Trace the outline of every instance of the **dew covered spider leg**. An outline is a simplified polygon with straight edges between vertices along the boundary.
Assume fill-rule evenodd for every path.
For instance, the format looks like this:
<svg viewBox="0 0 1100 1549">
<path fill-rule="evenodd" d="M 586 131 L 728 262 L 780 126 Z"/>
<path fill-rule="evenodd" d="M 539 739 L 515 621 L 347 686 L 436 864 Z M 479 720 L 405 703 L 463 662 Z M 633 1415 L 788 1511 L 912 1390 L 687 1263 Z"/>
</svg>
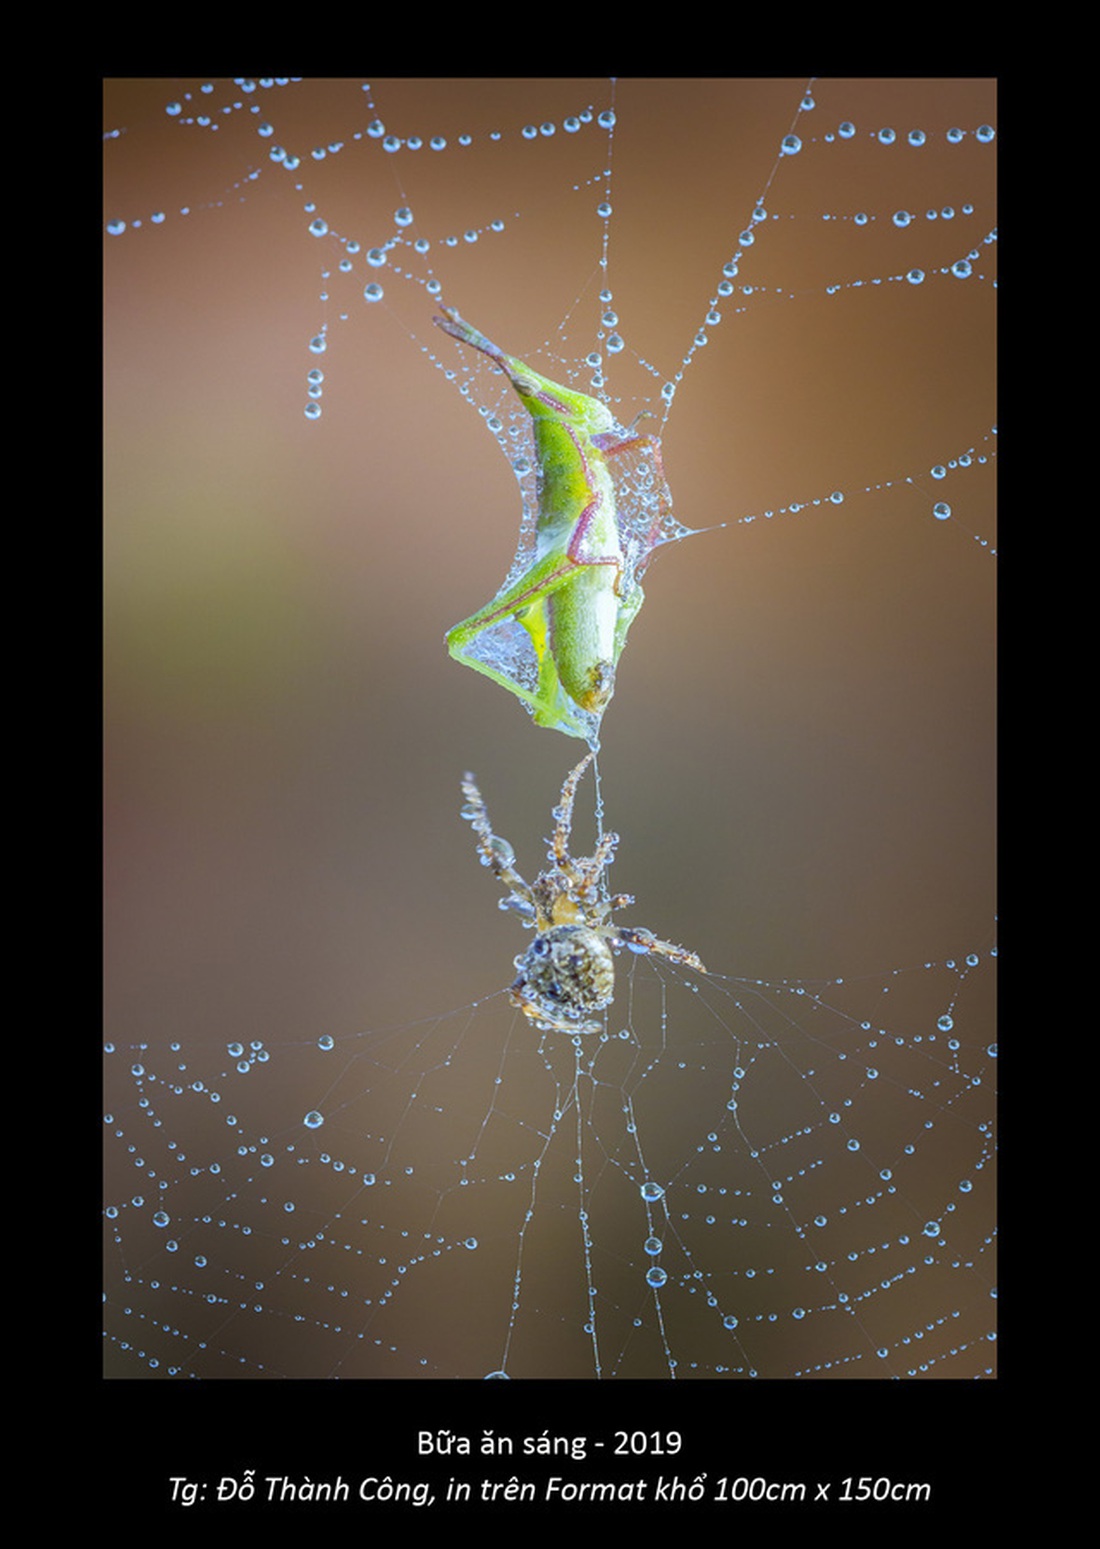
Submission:
<svg viewBox="0 0 1100 1549">
<path fill-rule="evenodd" d="M 568 775 L 563 785 L 558 806 L 553 810 L 556 823 L 547 856 L 569 879 L 578 902 L 587 898 L 602 885 L 603 874 L 613 858 L 619 839 L 617 834 L 609 831 L 602 835 L 595 851 L 591 857 L 574 858 L 569 850 L 576 793 L 579 782 L 595 755 L 590 752 Z"/>
<path fill-rule="evenodd" d="M 594 854 L 590 857 L 578 860 L 573 863 L 578 873 L 577 890 L 581 895 L 588 895 L 594 888 L 599 890 L 603 885 L 604 874 L 613 859 L 619 840 L 618 833 L 607 832 L 602 837 Z M 606 906 L 608 912 L 618 905 L 609 902 Z"/>
<path fill-rule="evenodd" d="M 492 832 L 486 805 L 472 774 L 466 772 L 461 783 L 465 802 L 461 814 L 472 824 L 477 840 L 477 846 L 483 863 L 491 868 L 494 874 L 522 900 L 531 902 L 531 889 L 514 867 L 514 852 L 509 842 Z"/>
<path fill-rule="evenodd" d="M 578 764 L 564 780 L 559 802 L 553 813 L 556 823 L 552 838 L 549 858 L 564 866 L 570 862 L 569 845 L 576 792 L 579 782 L 595 755 L 590 752 Z"/>
<path fill-rule="evenodd" d="M 652 932 L 645 928 L 635 928 L 623 926 L 616 929 L 617 940 L 632 950 L 642 953 L 650 954 L 655 953 L 681 965 L 690 967 L 705 974 L 706 969 L 697 954 L 681 946 L 656 938 Z"/>
</svg>

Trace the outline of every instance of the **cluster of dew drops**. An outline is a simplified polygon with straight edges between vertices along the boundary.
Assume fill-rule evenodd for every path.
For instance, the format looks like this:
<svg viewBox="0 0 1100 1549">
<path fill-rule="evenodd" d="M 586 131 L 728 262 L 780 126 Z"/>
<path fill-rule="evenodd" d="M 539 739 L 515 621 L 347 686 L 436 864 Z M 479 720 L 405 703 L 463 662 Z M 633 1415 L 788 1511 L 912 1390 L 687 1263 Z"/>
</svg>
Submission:
<svg viewBox="0 0 1100 1549">
<path fill-rule="evenodd" d="M 424 236 L 411 240 L 405 233 L 414 221 L 413 211 L 406 205 L 394 211 L 395 232 L 386 242 L 365 252 L 367 266 L 377 271 L 389 265 L 395 274 L 408 277 L 407 272 L 389 258 L 394 251 L 408 245 L 422 259 L 431 251 L 432 243 Z M 414 135 L 403 139 L 386 131 L 384 123 L 376 118 L 367 126 L 366 135 L 381 142 L 382 149 L 391 155 L 401 151 L 417 152 L 426 146 L 437 153 L 448 149 L 449 141 L 440 134 L 427 139 Z M 603 131 L 613 130 L 616 114 L 609 108 L 596 113 L 591 107 L 563 119 L 561 127 L 566 134 L 575 134 L 594 121 Z M 478 242 L 486 232 L 498 234 L 505 230 L 505 220 L 496 216 L 483 228 L 469 228 L 461 234 L 442 237 L 440 246 L 453 249 Z M 316 366 L 307 375 L 309 401 L 304 412 L 308 420 L 320 419 L 323 372 Z M 521 140 L 529 142 L 548 139 L 557 133 L 558 125 L 549 120 L 538 125 L 527 123 L 519 132 Z M 338 266 L 342 273 L 353 272 L 353 259 L 361 250 L 357 241 L 340 237 L 345 253 Z M 315 215 L 309 226 L 310 235 L 320 238 L 335 235 L 313 206 L 307 205 L 306 212 Z M 363 300 L 373 305 L 385 299 L 384 285 L 372 277 L 363 288 Z M 324 354 L 328 344 L 324 329 L 310 340 L 309 350 L 316 355 Z M 426 291 L 433 296 L 440 294 L 443 286 L 434 276 L 423 282 Z M 605 198 L 597 205 L 596 214 L 606 222 L 613 211 Z M 471 133 L 461 133 L 454 142 L 460 147 L 468 147 L 475 142 Z M 498 142 L 504 138 L 501 130 L 489 131 L 488 140 Z M 314 151 L 314 156 L 320 160 L 325 151 Z"/>
<path fill-rule="evenodd" d="M 300 77 L 236 78 L 232 84 L 241 96 L 218 107 L 194 102 L 191 92 L 164 105 L 166 114 L 180 124 L 216 132 L 220 120 L 246 109 L 261 118 L 256 134 L 271 141 L 276 130 L 264 117 L 256 94 L 298 83 Z M 411 246 L 417 255 L 424 258 L 433 246 L 425 236 L 410 240 L 407 231 L 414 221 L 413 211 L 406 206 L 394 210 L 394 232 L 386 242 L 365 252 L 365 263 L 375 273 L 389 264 L 396 276 L 405 273 L 389 256 L 403 246 Z M 452 143 L 443 135 L 398 137 L 377 116 L 350 137 L 353 141 L 374 140 L 387 154 L 446 151 Z M 312 203 L 306 203 L 310 234 L 317 238 L 336 237 L 344 250 L 337 266 L 342 273 L 351 273 L 362 248 L 357 240 L 336 235 Z M 608 108 L 597 113 L 591 106 L 562 120 L 560 129 L 571 136 L 593 121 L 606 132 L 615 128 L 615 112 Z M 890 125 L 867 131 L 881 147 L 903 144 L 918 150 L 930 141 L 924 129 L 915 128 L 902 135 Z M 324 373 L 318 365 L 307 371 L 306 419 L 320 420 Z M 523 125 L 518 134 L 526 142 L 551 139 L 560 127 L 550 120 Z M 604 346 L 611 355 L 625 348 L 614 311 L 606 309 L 600 321 L 610 330 Z M 301 167 L 301 157 L 273 142 L 268 153 L 269 161 L 292 173 Z M 847 119 L 822 137 L 826 145 L 852 141 L 860 134 L 855 124 Z M 485 232 L 472 229 L 440 239 L 444 248 L 476 243 Z M 142 228 L 142 219 L 111 219 L 105 228 L 111 236 Z M 781 140 L 780 157 L 793 157 L 803 150 L 803 139 L 792 131 Z M 363 288 L 363 300 L 374 305 L 384 299 L 385 289 L 378 279 L 370 278 Z M 969 278 L 976 253 L 957 259 L 950 272 L 956 278 Z M 312 150 L 312 160 L 319 162 L 345 149 L 342 140 Z M 326 353 L 327 325 L 308 342 L 314 356 Z M 986 145 L 995 139 L 995 128 L 984 123 L 972 132 L 975 140 Z M 729 295 L 737 269 L 735 260 L 726 266 L 720 293 Z M 947 144 L 962 144 L 968 137 L 967 131 L 954 126 L 944 133 Z M 892 214 L 893 224 L 902 230 L 917 218 L 905 209 Z M 949 206 L 926 212 L 926 219 L 953 219 L 956 210 Z M 934 505 L 936 520 L 947 521 L 953 512 L 945 501 Z M 466 131 L 456 136 L 453 145 L 465 149 L 474 144 L 474 136 Z M 667 411 L 678 383 L 670 381 L 661 388 Z M 926 276 L 918 267 L 905 274 L 910 284 L 921 284 Z M 610 203 L 602 198 L 596 212 L 606 222 L 612 214 Z M 800 112 L 808 113 L 817 106 L 809 91 L 801 101 Z M 506 228 L 500 217 L 491 220 L 484 229 L 498 234 Z M 210 98 L 216 90 L 212 81 L 199 86 L 199 98 Z M 430 295 L 441 292 L 440 282 L 432 277 L 423 282 Z M 159 227 L 167 219 L 164 210 L 152 212 L 149 223 Z M 859 212 L 853 218 L 856 224 L 867 224 L 871 217 Z M 500 130 L 492 130 L 487 139 L 498 142 L 505 138 Z M 707 341 L 702 330 L 688 355 Z M 742 247 L 753 240 L 751 229 L 740 238 Z M 244 180 L 255 181 L 261 173 L 254 168 Z M 761 205 L 754 213 L 754 223 L 765 217 Z M 719 318 L 713 307 L 707 323 L 715 324 Z M 108 131 L 106 138 L 118 138 L 121 130 Z M 371 88 L 365 82 L 362 89 L 370 101 Z M 182 206 L 179 214 L 190 214 L 190 206 Z M 610 303 L 609 293 L 600 297 Z"/>
</svg>

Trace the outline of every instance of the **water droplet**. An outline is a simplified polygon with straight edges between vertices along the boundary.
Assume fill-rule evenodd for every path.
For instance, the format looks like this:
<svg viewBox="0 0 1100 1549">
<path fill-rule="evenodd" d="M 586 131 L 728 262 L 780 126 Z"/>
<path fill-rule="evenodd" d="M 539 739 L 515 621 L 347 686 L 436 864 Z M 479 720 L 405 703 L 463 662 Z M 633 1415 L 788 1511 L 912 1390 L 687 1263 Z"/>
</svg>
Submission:
<svg viewBox="0 0 1100 1549">
<path fill-rule="evenodd" d="M 649 1202 L 654 1202 L 662 1198 L 664 1194 L 664 1190 L 662 1186 L 654 1182 L 647 1182 L 642 1185 L 640 1190 L 642 1198 Z"/>
<path fill-rule="evenodd" d="M 315 1109 L 306 1114 L 303 1121 L 306 1127 L 313 1129 L 319 1128 L 323 1125 L 324 1121 L 323 1115 Z"/>
<path fill-rule="evenodd" d="M 365 287 L 364 292 L 364 299 L 368 302 L 373 303 L 379 301 L 383 298 L 383 288 L 378 284 L 372 282 Z"/>
<path fill-rule="evenodd" d="M 933 508 L 933 514 L 937 520 L 943 521 L 949 519 L 952 513 L 950 505 L 945 502 L 937 502 Z"/>
<path fill-rule="evenodd" d="M 783 155 L 795 155 L 799 153 L 802 147 L 802 140 L 796 135 L 790 134 L 785 136 L 781 143 L 780 150 Z"/>
<path fill-rule="evenodd" d="M 654 1266 L 647 1272 L 646 1277 L 647 1282 L 653 1289 L 658 1289 L 666 1283 L 668 1277 L 666 1272 L 658 1266 Z"/>
</svg>

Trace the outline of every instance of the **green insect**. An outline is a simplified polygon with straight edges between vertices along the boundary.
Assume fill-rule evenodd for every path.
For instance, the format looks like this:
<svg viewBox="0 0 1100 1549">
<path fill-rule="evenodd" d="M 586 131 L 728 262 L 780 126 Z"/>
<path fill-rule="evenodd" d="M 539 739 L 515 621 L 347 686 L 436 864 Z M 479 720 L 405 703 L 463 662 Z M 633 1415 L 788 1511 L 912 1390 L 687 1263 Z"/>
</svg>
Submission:
<svg viewBox="0 0 1100 1549">
<path fill-rule="evenodd" d="M 529 708 L 537 724 L 596 743 L 600 718 L 614 692 L 616 668 L 630 627 L 645 598 L 639 581 L 653 548 L 663 540 L 662 526 L 672 506 L 661 463 L 659 439 L 619 429 L 609 408 L 594 397 L 560 386 L 504 352 L 450 308 L 433 321 L 454 338 L 483 352 L 504 371 L 533 420 L 538 498 L 534 551 L 529 567 L 482 608 L 447 632 L 449 654 L 515 693 Z M 534 653 L 534 670 L 523 674 L 506 653 L 494 651 L 487 643 L 488 632 L 513 620 L 524 627 Z M 612 459 L 641 452 L 617 465 L 613 476 Z"/>
</svg>

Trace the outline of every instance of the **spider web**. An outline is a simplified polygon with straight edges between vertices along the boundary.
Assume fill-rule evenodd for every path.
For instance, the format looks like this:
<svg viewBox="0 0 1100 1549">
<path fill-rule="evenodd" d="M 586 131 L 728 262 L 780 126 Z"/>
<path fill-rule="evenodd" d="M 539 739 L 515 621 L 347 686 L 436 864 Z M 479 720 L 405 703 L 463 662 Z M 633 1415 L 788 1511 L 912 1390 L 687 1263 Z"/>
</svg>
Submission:
<svg viewBox="0 0 1100 1549">
<path fill-rule="evenodd" d="M 992 765 L 994 97 L 987 81 L 110 82 L 106 85 L 108 863 L 105 1287 L 106 1372 L 121 1377 L 984 1377 L 995 1371 Z M 550 377 L 608 395 L 620 423 L 655 414 L 678 521 L 702 534 L 657 553 L 603 729 L 601 780 L 607 823 L 623 835 L 611 886 L 639 898 L 623 919 L 697 950 L 712 972 L 704 980 L 649 958 L 625 963 L 603 1036 L 538 1035 L 498 992 L 528 938 L 501 916 L 458 816 L 458 775 L 472 768 L 525 876 L 535 873 L 573 745 L 530 726 L 507 694 L 445 658 L 443 630 L 487 600 L 505 572 L 519 504 L 498 440 L 531 501 L 522 425 L 502 376 L 431 328 L 436 296 Z"/>
</svg>

